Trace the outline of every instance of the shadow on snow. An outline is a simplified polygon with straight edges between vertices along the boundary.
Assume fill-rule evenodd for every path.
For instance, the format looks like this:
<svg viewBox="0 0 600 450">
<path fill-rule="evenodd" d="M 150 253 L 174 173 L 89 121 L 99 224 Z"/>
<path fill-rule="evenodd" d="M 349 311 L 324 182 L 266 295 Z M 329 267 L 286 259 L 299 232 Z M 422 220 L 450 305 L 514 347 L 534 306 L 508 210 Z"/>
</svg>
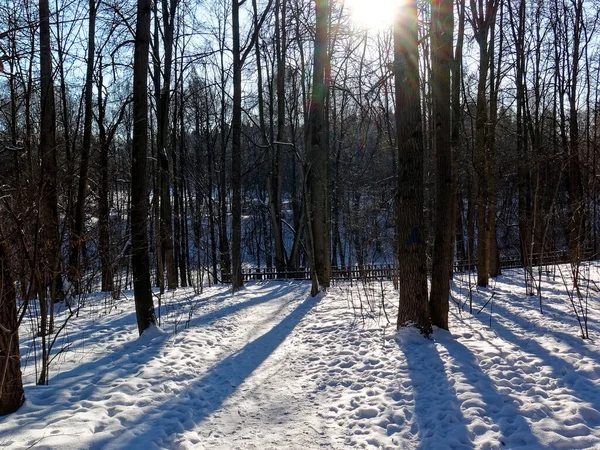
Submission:
<svg viewBox="0 0 600 450">
<path fill-rule="evenodd" d="M 475 448 L 469 437 L 465 422 L 455 390 L 449 383 L 443 362 L 433 341 L 417 336 L 408 336 L 408 341 L 401 336 L 397 343 L 399 348 L 405 356 L 413 393 L 415 418 L 418 425 L 419 448 L 425 450 L 440 448 L 441 443 L 451 444 L 453 449 L 467 450 Z M 404 330 L 410 333 L 414 330 Z"/>
<path fill-rule="evenodd" d="M 213 413 L 219 410 L 225 402 L 238 388 L 277 348 L 289 335 L 312 308 L 318 303 L 319 297 L 313 299 L 309 297 L 299 305 L 280 322 L 264 334 L 211 368 L 206 374 L 196 381 L 192 381 L 188 388 L 168 401 L 155 406 L 144 414 L 140 420 L 126 424 L 127 431 L 118 436 L 95 441 L 92 448 L 98 449 L 111 448 L 151 448 L 159 443 L 174 445 L 173 440 L 177 434 L 184 432 L 183 428 L 190 430 L 199 425 Z M 263 298 L 247 301 L 197 318 L 195 325 L 207 323 L 225 315 L 226 310 L 232 313 L 244 307 L 268 301 Z M 273 299 L 272 290 L 266 297 Z"/>
</svg>

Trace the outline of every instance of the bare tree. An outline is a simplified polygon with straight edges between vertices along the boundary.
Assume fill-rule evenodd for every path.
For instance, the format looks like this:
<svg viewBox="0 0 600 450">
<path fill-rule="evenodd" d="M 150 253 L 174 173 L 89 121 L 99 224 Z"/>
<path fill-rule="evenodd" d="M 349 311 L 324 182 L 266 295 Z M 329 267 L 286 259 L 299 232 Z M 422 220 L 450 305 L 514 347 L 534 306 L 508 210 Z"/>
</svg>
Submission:
<svg viewBox="0 0 600 450">
<path fill-rule="evenodd" d="M 96 13 L 97 9 L 96 0 L 89 0 L 88 36 L 87 63 L 85 84 L 84 131 L 81 156 L 77 196 L 77 200 L 75 208 L 74 228 L 71 232 L 71 250 L 69 262 L 70 268 L 69 279 L 78 285 L 82 275 L 80 265 L 80 259 L 81 249 L 85 241 L 84 233 L 85 217 L 85 206 L 87 191 L 89 162 L 92 137 L 93 80 L 95 56 Z"/>
<path fill-rule="evenodd" d="M 160 34 L 163 38 L 164 54 L 164 66 L 155 73 L 155 90 L 158 94 L 157 103 L 157 146 L 159 190 L 160 194 L 159 250 L 164 257 L 159 259 L 167 268 L 167 289 L 176 289 L 178 285 L 178 273 L 174 253 L 170 176 L 171 172 L 170 168 L 167 148 L 168 144 L 168 133 L 169 115 L 171 100 L 171 77 L 173 61 L 173 55 L 175 20 L 178 3 L 178 0 L 162 0 L 162 29 Z M 164 281 L 161 274 L 160 284 L 162 290 L 164 287 Z M 154 62 L 160 66 L 160 60 Z M 159 81 L 162 73 L 162 85 Z M 161 266 L 158 273 L 162 273 Z"/>
<path fill-rule="evenodd" d="M 432 282 L 430 303 L 432 324 L 447 330 L 448 322 L 449 299 L 453 257 L 453 222 L 452 209 L 453 201 L 452 190 L 451 119 L 450 100 L 451 96 L 450 79 L 450 71 L 453 59 L 453 0 L 433 0 L 432 5 L 431 56 L 432 74 L 431 78 L 433 97 L 435 151 L 436 159 L 436 186 L 435 235 L 433 255 Z"/>
<path fill-rule="evenodd" d="M 41 106 L 39 151 L 41 156 L 41 172 L 40 215 L 44 225 L 41 235 L 42 243 L 41 274 L 38 292 L 40 304 L 42 347 L 42 370 L 39 376 L 38 384 L 47 384 L 47 357 L 46 334 L 52 332 L 52 311 L 50 311 L 50 325 L 48 321 L 48 304 L 52 305 L 57 298 L 58 288 L 60 277 L 60 242 L 58 208 L 57 174 L 56 121 L 52 67 L 52 55 L 50 43 L 50 13 L 48 0 L 39 0 L 40 26 L 40 56 Z"/>
<path fill-rule="evenodd" d="M 471 0 L 471 23 L 479 49 L 479 70 L 475 127 L 475 137 L 473 157 L 473 162 L 477 184 L 477 285 L 484 287 L 489 284 L 489 243 L 490 237 L 489 210 L 490 197 L 489 180 L 489 167 L 487 163 L 487 147 L 489 139 L 488 133 L 488 114 L 487 89 L 490 60 L 490 55 L 493 50 L 493 41 L 489 40 L 491 30 L 495 25 L 495 18 L 499 0 L 487 0 L 478 2 Z"/>
<path fill-rule="evenodd" d="M 425 336 L 432 332 L 427 287 L 426 250 L 423 210 L 424 195 L 423 174 L 423 136 L 419 84 L 418 20 L 416 0 L 408 0 L 401 5 L 394 24 L 394 56 L 396 103 L 396 117 L 398 157 L 397 223 L 396 227 L 400 284 L 400 297 L 397 322 L 398 328 L 414 324 Z"/>
<path fill-rule="evenodd" d="M 151 0 L 137 0 L 137 20 L 135 40 L 133 83 L 133 130 L 131 180 L 131 243 L 134 292 L 138 329 L 140 334 L 149 327 L 156 323 L 156 319 L 152 297 L 148 251 L 147 223 L 148 219 L 147 179 L 148 139 L 147 133 L 148 123 L 148 60 L 150 40 L 150 22 Z"/>
<path fill-rule="evenodd" d="M 15 412 L 23 403 L 25 399 L 21 371 L 19 343 L 17 308 L 15 286 L 10 264 L 9 247 L 6 241 L 2 240 L 0 244 L 0 276 L 1 280 L 0 291 L 0 416 Z"/>
<path fill-rule="evenodd" d="M 232 198 L 232 289 L 235 290 L 243 287 L 241 245 L 241 160 L 242 156 L 241 145 L 241 133 L 242 107 L 241 102 L 242 86 L 241 82 L 242 64 L 242 57 L 240 47 L 240 39 L 239 0 L 232 0 L 232 29 L 233 47 L 232 51 L 233 61 L 233 101 L 232 124 L 232 171 L 231 176 Z"/>
<path fill-rule="evenodd" d="M 314 269 L 320 287 L 328 288 L 330 281 L 330 255 L 328 212 L 328 178 L 327 174 L 328 158 L 328 150 L 326 136 L 325 100 L 327 95 L 327 86 L 325 80 L 325 74 L 327 62 L 328 27 L 329 7 L 328 0 L 316 0 L 316 30 L 314 46 L 314 55 L 312 92 L 307 129 L 307 146 L 308 164 L 306 175 L 308 186 L 307 190 L 310 213 L 306 219 L 311 221 L 310 228 L 312 232 L 312 258 L 314 262 Z"/>
<path fill-rule="evenodd" d="M 266 18 L 271 6 L 272 0 L 267 5 L 260 19 L 254 25 L 248 44 L 242 49 L 240 45 L 240 21 L 239 14 L 240 0 L 233 0 L 232 7 L 232 27 L 233 47 L 232 51 L 233 63 L 233 101 L 232 124 L 232 173 L 231 177 L 232 197 L 232 287 L 235 291 L 243 286 L 241 245 L 242 232 L 241 213 L 241 169 L 242 151 L 241 144 L 242 122 L 242 87 L 241 76 L 243 66 L 258 37 L 259 30 Z"/>
</svg>

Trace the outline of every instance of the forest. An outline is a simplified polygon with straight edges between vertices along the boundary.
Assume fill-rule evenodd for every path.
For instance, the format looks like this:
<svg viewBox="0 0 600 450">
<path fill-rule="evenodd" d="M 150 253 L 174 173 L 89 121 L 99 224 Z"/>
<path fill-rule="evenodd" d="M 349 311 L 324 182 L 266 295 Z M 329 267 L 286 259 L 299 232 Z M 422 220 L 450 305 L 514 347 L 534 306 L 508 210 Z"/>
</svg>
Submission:
<svg viewBox="0 0 600 450">
<path fill-rule="evenodd" d="M 168 301 L 185 291 L 202 296 L 205 289 L 225 289 L 244 298 L 256 283 L 306 280 L 312 298 L 342 297 L 360 284 L 365 302 L 395 329 L 414 327 L 427 338 L 454 327 L 453 303 L 459 311 L 491 308 L 504 272 L 515 278 L 534 311 L 545 314 L 544 283 L 555 283 L 559 270 L 569 320 L 576 318 L 574 335 L 590 340 L 589 315 L 600 290 L 593 273 L 599 242 L 600 161 L 596 160 L 600 141 L 600 4 L 595 0 L 313 0 L 125 0 L 54 1 L 0 0 L 0 416 L 16 411 L 25 401 L 21 371 L 24 333 L 36 349 L 34 384 L 49 385 L 51 367 L 68 346 L 63 338 L 93 297 L 101 294 L 105 307 L 132 296 L 138 335 L 160 323 Z M 467 275 L 470 292 L 462 304 L 456 289 Z M 373 290 L 381 292 L 381 306 L 375 307 Z"/>
</svg>

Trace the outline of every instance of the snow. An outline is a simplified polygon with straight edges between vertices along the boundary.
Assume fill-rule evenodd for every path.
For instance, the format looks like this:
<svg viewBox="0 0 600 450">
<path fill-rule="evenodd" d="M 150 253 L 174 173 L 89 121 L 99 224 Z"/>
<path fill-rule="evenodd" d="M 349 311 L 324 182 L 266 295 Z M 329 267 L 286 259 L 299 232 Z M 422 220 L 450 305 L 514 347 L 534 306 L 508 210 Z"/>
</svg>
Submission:
<svg viewBox="0 0 600 450">
<path fill-rule="evenodd" d="M 468 314 L 469 277 L 461 274 L 455 278 L 450 316 L 451 333 L 437 329 L 429 340 L 413 329 L 394 330 L 394 316 L 398 295 L 389 283 L 336 285 L 325 295 L 311 299 L 309 282 L 277 282 L 251 283 L 234 295 L 224 286 L 211 287 L 196 295 L 190 288 L 164 294 L 161 303 L 161 327 L 152 327 L 138 338 L 131 294 L 114 304 L 100 295 L 88 297 L 78 316 L 71 319 L 53 351 L 58 355 L 50 367 L 50 386 L 35 386 L 34 343 L 26 329 L 21 335 L 27 402 L 17 413 L 0 419 L 0 447 L 8 449 L 351 449 L 600 449 L 600 351 L 598 344 L 600 297 L 594 290 L 589 300 L 590 340 L 582 340 L 562 280 L 542 275 L 543 315 L 539 311 L 539 298 L 525 296 L 522 271 L 508 271 L 489 288 L 477 291 L 472 285 L 474 314 Z M 598 267 L 594 265 L 589 273 L 598 281 Z M 57 316 L 57 325 L 65 316 L 65 312 Z"/>
</svg>

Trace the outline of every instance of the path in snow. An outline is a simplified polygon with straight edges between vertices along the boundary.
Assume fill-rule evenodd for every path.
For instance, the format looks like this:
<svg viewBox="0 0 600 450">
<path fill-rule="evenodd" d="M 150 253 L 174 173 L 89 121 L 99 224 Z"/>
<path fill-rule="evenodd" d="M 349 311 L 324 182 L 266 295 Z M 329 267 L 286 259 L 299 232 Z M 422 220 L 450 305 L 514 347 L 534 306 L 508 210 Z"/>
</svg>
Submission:
<svg viewBox="0 0 600 450">
<path fill-rule="evenodd" d="M 394 319 L 397 295 L 388 284 L 333 287 L 325 298 L 310 299 L 308 283 L 252 283 L 233 297 L 224 287 L 210 288 L 197 297 L 189 289 L 165 296 L 161 310 L 163 332 L 155 328 L 137 340 L 132 301 L 124 301 L 118 310 L 105 314 L 99 298 L 84 309 L 80 318 L 71 323 L 64 342 L 72 344 L 54 364 L 50 387 L 26 386 L 27 402 L 19 412 L 0 420 L 0 445 L 8 448 L 91 449 L 318 449 L 322 448 L 423 449 L 600 449 L 600 351 L 597 345 L 600 298 L 592 297 L 590 305 L 591 341 L 582 342 L 560 283 L 547 279 L 543 315 L 537 311 L 537 298 L 525 297 L 518 271 L 511 271 L 489 289 L 473 293 L 477 312 L 494 293 L 494 299 L 477 315 L 466 313 L 466 279 L 457 276 L 454 296 L 464 307 L 451 306 L 451 334 L 437 330 L 430 341 L 408 329 L 396 334 L 386 318 Z M 21 339 L 27 380 L 33 381 L 30 337 Z"/>
<path fill-rule="evenodd" d="M 328 445 L 329 439 L 322 431 L 310 400 L 303 395 L 301 385 L 290 382 L 302 369 L 290 346 L 280 346 L 318 300 L 308 298 L 309 287 L 305 284 L 272 283 L 266 286 L 250 286 L 236 296 L 231 296 L 225 288 L 210 289 L 194 307 L 194 314 L 184 330 L 174 336 L 156 329 L 135 341 L 131 312 L 122 312 L 123 318 L 113 323 L 123 325 L 122 329 L 110 327 L 115 313 L 95 323 L 89 333 L 89 340 L 96 342 L 95 348 L 86 350 L 86 355 L 104 355 L 62 372 L 53 378 L 49 387 L 27 387 L 27 404 L 16 414 L 0 423 L 0 444 L 8 448 L 86 448 L 105 449 L 139 448 L 295 448 Z M 166 308 L 176 309 L 191 300 L 189 296 L 178 296 L 167 302 Z M 188 319 L 173 314 L 173 321 Z"/>
</svg>

